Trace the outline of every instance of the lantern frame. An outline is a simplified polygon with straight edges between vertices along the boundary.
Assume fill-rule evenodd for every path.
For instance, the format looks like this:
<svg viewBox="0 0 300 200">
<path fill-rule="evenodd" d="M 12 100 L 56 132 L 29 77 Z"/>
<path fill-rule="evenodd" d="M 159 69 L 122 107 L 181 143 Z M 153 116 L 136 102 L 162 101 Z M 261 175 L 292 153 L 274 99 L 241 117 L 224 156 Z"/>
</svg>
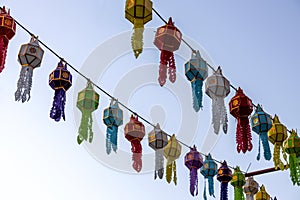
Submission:
<svg viewBox="0 0 300 200">
<path fill-rule="evenodd" d="M 230 84 L 229 80 L 224 77 L 222 73 L 221 67 L 219 66 L 217 70 L 212 75 L 207 78 L 205 85 L 205 93 L 211 98 L 213 98 L 214 96 L 223 97 L 227 97 L 230 92 Z M 213 94 L 215 95 L 212 95 Z"/>
<path fill-rule="evenodd" d="M 153 149 L 155 150 L 162 149 L 168 144 L 168 139 L 167 134 L 162 131 L 159 124 L 157 124 L 152 131 L 148 133 L 148 138 L 149 146 Z"/>
<path fill-rule="evenodd" d="M 81 110 L 88 110 L 93 111 L 97 109 L 98 108 L 100 95 L 93 89 L 93 86 L 91 82 L 89 81 L 87 84 L 86 88 L 81 91 L 78 93 L 77 102 L 77 107 Z"/>
<path fill-rule="evenodd" d="M 4 5 L 2 9 L 0 9 L 0 35 L 5 36 L 8 40 L 12 39 L 16 32 L 16 24 L 14 20 L 10 15 L 10 10 L 6 11 L 6 10 Z"/>
<path fill-rule="evenodd" d="M 125 18 L 129 20 L 131 23 L 136 24 L 145 24 L 150 21 L 152 20 L 152 10 L 153 4 L 151 0 L 126 0 L 125 9 Z"/>
<path fill-rule="evenodd" d="M 65 91 L 67 91 L 72 85 L 72 77 L 71 73 L 67 70 L 67 64 L 64 66 L 62 61 L 60 61 L 57 66 L 57 67 L 54 71 L 53 70 L 49 76 L 49 85 L 50 85 L 52 89 L 56 90 L 58 89 L 62 89 Z"/>
</svg>

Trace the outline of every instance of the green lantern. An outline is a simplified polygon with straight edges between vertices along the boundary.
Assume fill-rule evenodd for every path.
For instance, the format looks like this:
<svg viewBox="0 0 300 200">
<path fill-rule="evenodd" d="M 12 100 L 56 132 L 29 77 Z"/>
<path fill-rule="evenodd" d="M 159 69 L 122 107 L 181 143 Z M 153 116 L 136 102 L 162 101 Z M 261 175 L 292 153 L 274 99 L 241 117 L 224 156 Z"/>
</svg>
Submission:
<svg viewBox="0 0 300 200">
<path fill-rule="evenodd" d="M 232 176 L 231 184 L 234 188 L 234 200 L 244 200 L 245 198 L 243 192 L 243 187 L 245 184 L 246 183 L 244 174 L 241 171 L 239 167 L 240 166 L 237 166 L 234 171 L 233 175 Z"/>
</svg>

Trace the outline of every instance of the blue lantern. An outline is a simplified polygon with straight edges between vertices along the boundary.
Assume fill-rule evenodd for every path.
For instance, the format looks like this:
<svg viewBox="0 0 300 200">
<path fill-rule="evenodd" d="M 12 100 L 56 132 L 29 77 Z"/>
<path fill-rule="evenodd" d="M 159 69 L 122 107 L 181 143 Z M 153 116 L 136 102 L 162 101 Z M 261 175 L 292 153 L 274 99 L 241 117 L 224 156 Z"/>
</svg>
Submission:
<svg viewBox="0 0 300 200">
<path fill-rule="evenodd" d="M 206 61 L 202 59 L 202 58 L 198 49 L 197 51 L 192 53 L 191 59 L 185 64 L 185 74 L 187 78 L 191 83 L 192 87 L 193 105 L 194 109 L 197 113 L 201 107 L 202 109 L 202 103 L 203 93 L 202 91 L 203 81 L 207 78 L 208 74 L 208 69 Z"/>
</svg>

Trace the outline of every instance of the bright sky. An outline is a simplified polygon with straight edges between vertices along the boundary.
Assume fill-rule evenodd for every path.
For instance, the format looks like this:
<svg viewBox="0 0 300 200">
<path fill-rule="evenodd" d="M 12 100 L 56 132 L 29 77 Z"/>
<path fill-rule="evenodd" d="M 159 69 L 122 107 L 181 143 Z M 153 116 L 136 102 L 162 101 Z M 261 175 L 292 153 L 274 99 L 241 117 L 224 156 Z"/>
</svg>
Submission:
<svg viewBox="0 0 300 200">
<path fill-rule="evenodd" d="M 30 37 L 18 26 L 16 35 L 10 42 L 4 71 L 0 74 L 1 108 L 1 125 L 0 156 L 2 160 L 0 168 L 1 199 L 10 200 L 21 199 L 72 200 L 87 199 L 91 200 L 106 199 L 194 199 L 189 193 L 189 173 L 183 162 L 183 158 L 188 149 L 183 146 L 182 157 L 177 161 L 178 177 L 178 185 L 169 184 L 164 180 L 153 180 L 153 173 L 146 173 L 152 164 L 145 161 L 143 173 L 137 175 L 129 171 L 131 163 L 130 158 L 122 160 L 117 155 L 105 156 L 106 161 L 111 159 L 111 163 L 103 165 L 98 159 L 106 153 L 100 133 L 106 131 L 102 121 L 102 110 L 108 106 L 109 99 L 100 91 L 101 103 L 94 116 L 95 129 L 101 131 L 96 133 L 95 142 L 96 146 L 79 146 L 76 142 L 79 111 L 75 106 L 78 91 L 82 89 L 84 82 L 72 69 L 74 86 L 67 92 L 66 115 L 67 120 L 57 123 L 49 118 L 54 92 L 48 85 L 48 75 L 57 66 L 58 59 L 46 49 L 42 67 L 34 71 L 33 84 L 30 101 L 24 104 L 13 101 L 20 70 L 17 55 L 21 44 L 29 42 Z M 96 78 L 95 81 L 110 92 L 128 96 L 117 96 L 135 110 L 155 123 L 162 121 L 165 130 L 178 135 L 190 145 L 196 144 L 201 149 L 210 149 L 214 158 L 227 161 L 230 166 L 238 165 L 245 171 L 251 162 L 250 171 L 273 167 L 273 161 L 256 160 L 258 148 L 258 136 L 253 132 L 253 150 L 245 155 L 236 153 L 235 134 L 236 121 L 230 114 L 228 135 L 221 134 L 215 146 L 203 143 L 210 125 L 211 107 L 211 100 L 205 94 L 203 99 L 204 109 L 197 114 L 189 112 L 190 91 L 185 89 L 190 83 L 182 76 L 186 47 L 183 43 L 175 58 L 178 70 L 178 80 L 174 85 L 167 83 L 166 88 L 160 88 L 156 81 L 160 53 L 153 48 L 146 49 L 137 61 L 132 54 L 121 50 L 129 45 L 130 35 L 126 41 L 126 35 L 132 28 L 131 23 L 124 18 L 124 1 L 91 0 L 81 4 L 66 0 L 39 1 L 35 0 L 19 1 L 4 1 L 0 3 L 11 9 L 11 15 L 33 32 L 43 41 L 79 69 Z M 253 102 L 262 104 L 265 110 L 272 115 L 277 114 L 285 125 L 290 129 L 299 129 L 299 118 L 300 108 L 298 104 L 300 96 L 299 83 L 300 22 L 300 3 L 296 0 L 278 1 L 280 0 L 250 1 L 227 0 L 227 2 L 195 0 L 175 2 L 171 0 L 158 1 L 154 0 L 153 5 L 166 20 L 170 15 L 187 40 L 197 44 L 207 53 L 205 57 L 215 66 L 221 65 L 225 76 L 236 86 L 241 86 Z M 269 194 L 279 200 L 298 200 L 300 193 L 299 187 L 293 186 L 289 176 L 289 171 L 272 173 L 255 177 L 260 184 L 264 184 Z M 123 138 L 122 125 L 119 136 L 120 155 L 122 150 L 130 153 L 130 144 Z M 153 14 L 153 19 L 145 27 L 156 28 L 163 24 L 157 16 Z M 191 118 L 197 117 L 194 126 L 198 128 L 193 132 L 183 129 Z M 152 150 L 147 146 L 146 136 L 143 142 L 144 159 L 151 157 Z M 199 194 L 198 198 L 202 199 L 203 177 L 199 175 Z M 219 182 L 215 180 L 215 195 L 219 199 Z M 103 53 L 103 57 L 91 53 L 96 49 Z M 229 186 L 229 199 L 233 199 L 233 188 Z M 111 60 L 108 55 L 122 53 Z M 115 43 L 115 39 L 124 39 L 121 43 Z M 96 155 L 88 153 L 87 148 L 94 151 Z M 146 40 L 145 46 L 153 42 Z M 233 96 L 232 91 L 226 101 Z M 127 123 L 128 113 L 123 123 Z M 110 65 L 103 67 L 105 61 Z M 131 77 L 140 73 L 140 77 Z M 106 165 L 112 165 L 115 170 Z"/>
</svg>

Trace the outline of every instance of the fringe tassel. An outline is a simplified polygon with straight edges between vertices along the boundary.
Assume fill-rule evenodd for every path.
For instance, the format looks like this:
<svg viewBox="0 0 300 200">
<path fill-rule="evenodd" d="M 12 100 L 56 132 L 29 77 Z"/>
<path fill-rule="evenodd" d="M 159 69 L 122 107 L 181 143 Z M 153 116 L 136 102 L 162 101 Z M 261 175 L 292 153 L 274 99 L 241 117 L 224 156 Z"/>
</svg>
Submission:
<svg viewBox="0 0 300 200">
<path fill-rule="evenodd" d="M 177 184 L 177 180 L 176 165 L 176 161 L 171 161 L 173 162 L 167 161 L 166 172 L 166 179 L 168 183 L 171 183 L 172 179 L 172 172 L 173 174 L 173 181 L 176 186 Z"/>
<path fill-rule="evenodd" d="M 164 164 L 163 149 L 159 149 L 155 151 L 155 166 L 154 179 L 158 178 L 157 177 L 157 176 L 161 179 L 163 178 L 164 170 Z"/>
<path fill-rule="evenodd" d="M 65 115 L 64 110 L 66 99 L 66 94 L 64 90 L 62 89 L 57 89 L 59 90 L 55 90 L 55 94 L 52 108 L 50 114 L 50 118 L 54 119 L 56 122 L 60 121 L 61 117 L 65 120 Z"/>
<path fill-rule="evenodd" d="M 246 153 L 246 151 L 251 151 L 253 147 L 252 143 L 251 142 L 252 138 L 251 136 L 251 132 L 250 128 L 249 121 L 248 117 L 241 117 L 237 119 L 239 120 L 238 121 L 236 134 L 237 150 L 239 154 L 242 149 L 243 154 L 244 153 Z"/>
<path fill-rule="evenodd" d="M 203 82 L 202 80 L 196 80 L 191 83 L 192 85 L 193 107 L 196 112 L 197 112 L 203 107 L 202 102 L 203 94 L 202 90 Z"/>
<path fill-rule="evenodd" d="M 215 197 L 214 194 L 214 181 L 212 176 L 208 176 L 209 191 L 209 195 Z"/>
<path fill-rule="evenodd" d="M 234 200 L 243 200 L 246 198 L 244 196 L 242 187 L 235 187 L 234 190 Z"/>
<path fill-rule="evenodd" d="M 270 147 L 269 145 L 268 134 L 267 132 L 264 132 L 260 133 L 260 136 L 262 143 L 264 151 L 264 157 L 266 160 L 270 160 L 272 156 L 271 153 Z"/>
<path fill-rule="evenodd" d="M 220 196 L 220 200 L 228 200 L 228 182 L 221 182 L 221 187 Z"/>
<path fill-rule="evenodd" d="M 159 72 L 159 76 L 158 80 L 161 87 L 162 86 L 165 84 L 167 76 L 167 67 L 168 69 L 169 79 L 173 84 L 176 80 L 176 69 L 174 56 L 173 52 L 170 52 L 165 50 L 161 50 L 160 61 Z"/>
<path fill-rule="evenodd" d="M 9 40 L 4 36 L 0 36 L 0 73 L 2 72 L 5 66 L 6 55 L 7 53 L 8 44 Z"/>
<path fill-rule="evenodd" d="M 224 101 L 224 99 L 219 97 L 213 97 L 212 100 L 212 121 L 214 129 L 215 134 L 218 134 L 221 124 L 223 125 L 222 128 L 224 133 L 226 134 L 228 129 L 228 122 L 227 113 Z"/>
<path fill-rule="evenodd" d="M 92 123 L 93 123 L 92 117 L 92 113 L 88 111 L 83 111 L 82 114 L 81 123 L 79 129 L 79 134 L 77 140 L 78 144 L 81 144 L 83 140 L 87 140 L 91 143 L 93 139 Z"/>
<path fill-rule="evenodd" d="M 135 58 L 139 58 L 137 57 L 142 53 L 143 49 L 143 37 L 144 27 L 139 25 L 140 26 L 134 25 L 133 33 L 131 38 L 131 42 L 133 53 L 134 51 Z"/>
<path fill-rule="evenodd" d="M 15 101 L 19 101 L 21 100 L 23 104 L 25 101 L 29 101 L 30 97 L 30 93 L 32 85 L 33 68 L 28 66 L 22 66 L 17 85 L 17 90 L 15 93 Z"/>
<path fill-rule="evenodd" d="M 133 162 L 132 167 L 138 172 L 140 172 L 142 168 L 142 147 L 140 143 L 140 140 L 136 139 L 135 139 L 131 141 L 131 145 L 132 147 L 131 149 L 133 154 L 132 157 Z"/>
<path fill-rule="evenodd" d="M 297 160 L 296 154 L 290 154 L 289 157 L 290 176 L 294 186 L 295 184 L 299 186 L 300 186 L 300 165 L 298 161 Z"/>
<path fill-rule="evenodd" d="M 197 170 L 196 168 L 192 168 L 192 170 L 190 172 L 190 192 L 192 196 L 198 195 L 198 181 Z M 195 192 L 196 190 L 196 194 L 194 194 Z"/>
<path fill-rule="evenodd" d="M 117 150 L 117 139 L 118 131 L 118 127 L 113 125 L 114 126 L 111 126 L 107 127 L 106 140 L 106 153 L 109 155 L 111 152 L 112 149 L 115 153 Z"/>
</svg>

